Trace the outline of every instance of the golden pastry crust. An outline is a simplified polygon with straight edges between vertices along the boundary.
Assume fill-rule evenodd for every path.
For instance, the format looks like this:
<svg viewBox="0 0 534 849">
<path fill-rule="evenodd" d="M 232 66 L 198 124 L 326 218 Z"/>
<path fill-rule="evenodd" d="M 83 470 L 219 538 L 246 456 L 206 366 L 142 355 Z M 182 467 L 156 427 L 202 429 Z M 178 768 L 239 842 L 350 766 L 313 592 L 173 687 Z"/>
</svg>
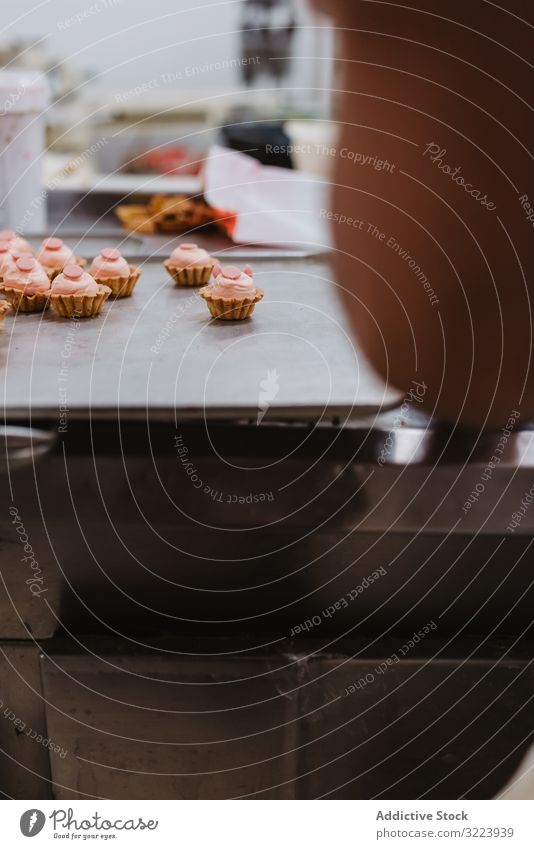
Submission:
<svg viewBox="0 0 534 849">
<path fill-rule="evenodd" d="M 163 264 L 165 268 L 177 286 L 204 286 L 209 282 L 213 269 L 218 262 L 210 256 L 208 264 L 202 265 L 193 265 L 183 268 L 178 268 L 171 265 L 168 259 Z"/>
<path fill-rule="evenodd" d="M 6 301 L 0 301 L 0 330 L 2 327 L 6 316 L 12 309 L 11 305 Z"/>
<path fill-rule="evenodd" d="M 207 286 L 200 290 L 199 294 L 206 302 L 212 316 L 217 319 L 224 320 L 242 320 L 248 318 L 253 312 L 257 303 L 263 298 L 264 294 L 263 290 L 256 288 L 254 297 L 236 298 L 226 298 L 214 297 L 211 291 L 211 287 Z"/>
<path fill-rule="evenodd" d="M 97 295 L 76 295 L 50 294 L 50 304 L 54 311 L 61 316 L 66 318 L 75 317 L 89 317 L 99 314 L 105 302 L 111 294 L 111 288 L 105 285 L 99 284 Z"/>
<path fill-rule="evenodd" d="M 110 278 L 100 278 L 96 276 L 94 278 L 99 285 L 106 286 L 111 289 L 111 297 L 118 298 L 130 297 L 141 275 L 141 269 L 135 266 L 129 265 L 130 273 L 128 277 Z"/>
<path fill-rule="evenodd" d="M 7 287 L 3 283 L 0 287 L 0 291 L 5 297 L 8 305 L 17 311 L 25 313 L 40 312 L 46 310 L 49 304 L 50 290 L 44 293 L 38 293 L 31 295 L 25 294 L 23 291 Z"/>
</svg>

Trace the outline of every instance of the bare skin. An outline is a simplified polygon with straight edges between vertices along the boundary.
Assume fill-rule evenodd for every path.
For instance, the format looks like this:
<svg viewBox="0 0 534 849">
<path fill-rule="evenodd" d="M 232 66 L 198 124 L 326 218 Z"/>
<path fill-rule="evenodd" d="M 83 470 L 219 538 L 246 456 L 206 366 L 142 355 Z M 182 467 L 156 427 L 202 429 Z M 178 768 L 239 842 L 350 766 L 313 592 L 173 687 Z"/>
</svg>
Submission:
<svg viewBox="0 0 534 849">
<path fill-rule="evenodd" d="M 485 0 L 406 0 L 403 8 L 388 1 L 317 0 L 317 7 L 331 15 L 338 30 L 337 64 L 337 120 L 341 129 L 336 148 L 330 209 L 324 215 L 331 220 L 337 278 L 355 331 L 376 369 L 392 384 L 405 392 L 414 378 L 425 383 L 424 406 L 437 418 L 476 427 L 504 426 L 516 410 L 522 420 L 534 418 L 534 383 L 532 314 L 534 270 L 534 5 L 528 0 L 510 0 L 500 8 Z"/>
</svg>

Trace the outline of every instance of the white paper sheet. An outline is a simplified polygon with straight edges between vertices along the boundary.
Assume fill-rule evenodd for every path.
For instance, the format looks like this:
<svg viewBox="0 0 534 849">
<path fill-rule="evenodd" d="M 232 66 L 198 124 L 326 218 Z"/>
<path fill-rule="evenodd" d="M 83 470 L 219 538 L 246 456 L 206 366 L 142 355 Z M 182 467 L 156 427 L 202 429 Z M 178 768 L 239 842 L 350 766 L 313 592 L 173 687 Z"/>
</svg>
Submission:
<svg viewBox="0 0 534 849">
<path fill-rule="evenodd" d="M 237 213 L 237 221 L 231 237 L 237 243 L 262 243 L 278 245 L 304 245 L 314 248 L 328 248 L 328 231 L 324 215 L 328 194 L 328 184 L 318 177 L 289 169 L 264 165 L 249 155 L 216 146 L 210 150 L 206 163 L 204 175 L 204 192 L 209 203 L 216 208 Z"/>
</svg>

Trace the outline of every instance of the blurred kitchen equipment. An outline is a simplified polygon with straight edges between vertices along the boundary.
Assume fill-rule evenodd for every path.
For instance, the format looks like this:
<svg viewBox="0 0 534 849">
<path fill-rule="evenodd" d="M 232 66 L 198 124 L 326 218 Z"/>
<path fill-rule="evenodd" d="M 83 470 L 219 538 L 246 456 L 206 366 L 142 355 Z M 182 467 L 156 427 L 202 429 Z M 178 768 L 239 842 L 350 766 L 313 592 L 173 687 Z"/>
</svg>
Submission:
<svg viewBox="0 0 534 849">
<path fill-rule="evenodd" d="M 233 122 L 225 125 L 221 131 L 223 144 L 231 149 L 246 153 L 264 164 L 287 168 L 293 168 L 293 164 L 290 149 L 290 139 L 285 131 L 283 122 L 276 121 L 272 122 L 241 120 L 237 117 Z"/>
<path fill-rule="evenodd" d="M 42 158 L 44 143 L 44 125 L 43 114 L 49 99 L 49 90 L 45 78 L 39 73 L 16 70 L 5 70 L 0 72 L 0 224 L 2 228 L 10 227 L 26 233 L 41 231 L 46 227 L 46 208 L 42 174 L 43 162 Z"/>
<path fill-rule="evenodd" d="M 250 85 L 262 74 L 273 77 L 278 85 L 289 73 L 292 41 L 296 26 L 296 21 L 291 0 L 245 0 L 241 21 L 243 52 L 242 76 L 246 84 Z"/>
</svg>

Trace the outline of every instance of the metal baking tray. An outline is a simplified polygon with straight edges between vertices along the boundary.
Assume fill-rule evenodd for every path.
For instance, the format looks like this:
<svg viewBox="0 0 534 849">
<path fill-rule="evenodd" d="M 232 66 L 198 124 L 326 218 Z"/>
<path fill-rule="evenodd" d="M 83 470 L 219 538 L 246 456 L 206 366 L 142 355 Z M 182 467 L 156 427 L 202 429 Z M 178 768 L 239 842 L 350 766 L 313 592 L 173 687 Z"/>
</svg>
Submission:
<svg viewBox="0 0 534 849">
<path fill-rule="evenodd" d="M 7 318 L 0 340 L 0 364 L 6 420 L 39 418 L 57 420 L 60 430 L 67 427 L 68 418 L 149 418 L 261 420 L 346 420 L 372 414 L 399 404 L 400 396 L 386 387 L 374 373 L 349 332 L 347 320 L 338 298 L 328 263 L 316 260 L 254 259 L 255 279 L 266 295 L 250 319 L 238 322 L 213 321 L 196 288 L 175 288 L 159 259 L 136 256 L 129 257 L 142 267 L 142 275 L 132 298 L 107 302 L 100 317 L 70 321 L 57 317 L 51 310 L 39 315 L 17 314 Z"/>
</svg>

